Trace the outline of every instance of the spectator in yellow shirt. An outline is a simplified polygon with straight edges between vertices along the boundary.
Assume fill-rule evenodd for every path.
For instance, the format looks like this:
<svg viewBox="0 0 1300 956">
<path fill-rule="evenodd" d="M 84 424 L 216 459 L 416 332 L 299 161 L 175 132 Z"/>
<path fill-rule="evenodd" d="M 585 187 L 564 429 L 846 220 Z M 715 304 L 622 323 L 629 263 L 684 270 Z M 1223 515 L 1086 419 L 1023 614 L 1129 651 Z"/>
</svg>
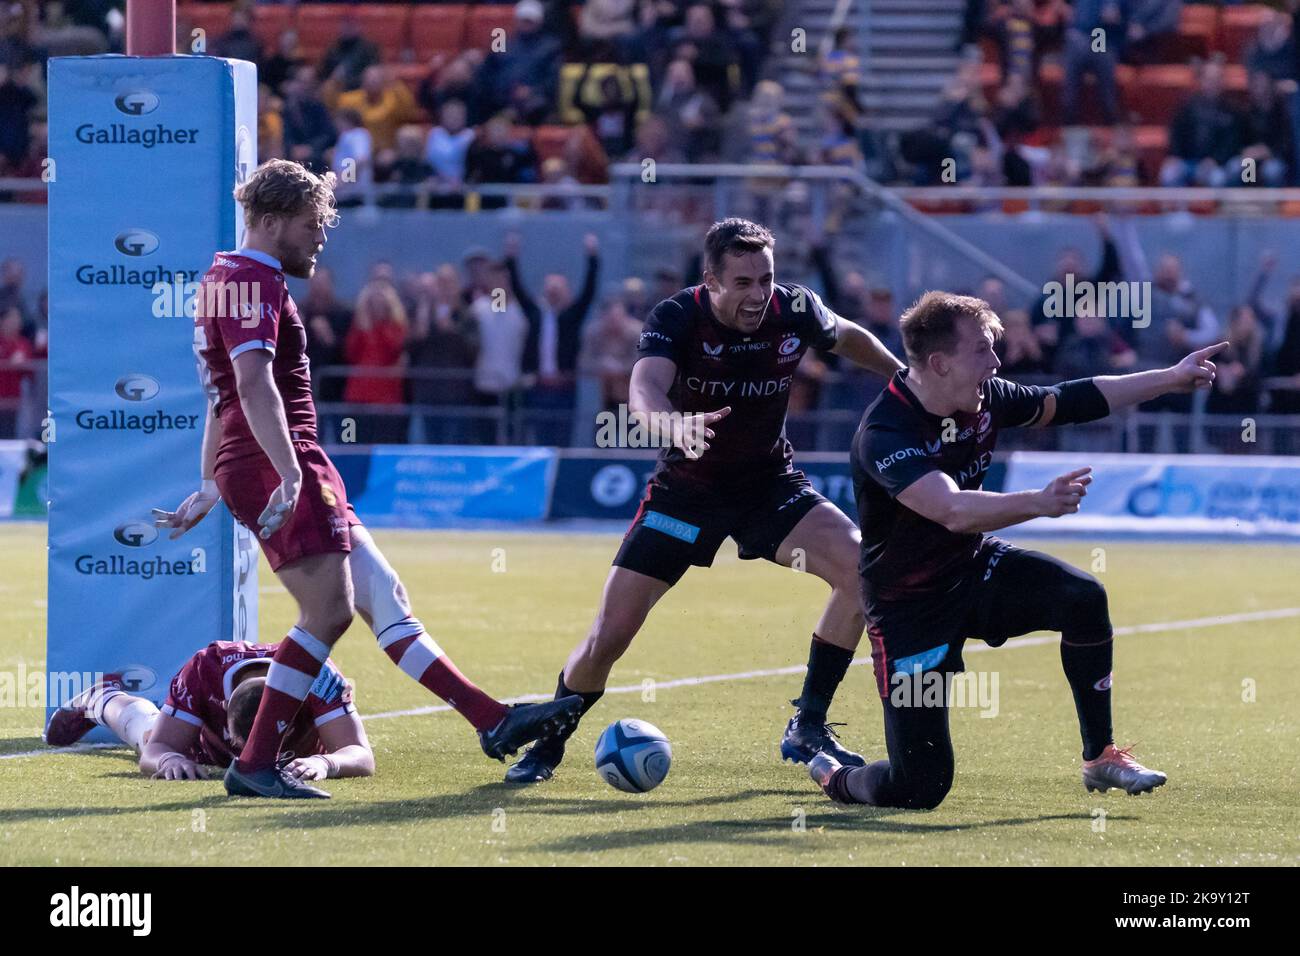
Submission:
<svg viewBox="0 0 1300 956">
<path fill-rule="evenodd" d="M 413 96 L 405 83 L 390 76 L 385 67 L 376 65 L 366 68 L 362 76 L 362 84 L 359 89 L 339 94 L 334 104 L 335 110 L 355 110 L 361 118 L 362 125 L 370 132 L 378 166 L 384 165 L 384 157 L 395 149 L 398 130 L 404 125 L 419 120 L 418 110 Z"/>
</svg>

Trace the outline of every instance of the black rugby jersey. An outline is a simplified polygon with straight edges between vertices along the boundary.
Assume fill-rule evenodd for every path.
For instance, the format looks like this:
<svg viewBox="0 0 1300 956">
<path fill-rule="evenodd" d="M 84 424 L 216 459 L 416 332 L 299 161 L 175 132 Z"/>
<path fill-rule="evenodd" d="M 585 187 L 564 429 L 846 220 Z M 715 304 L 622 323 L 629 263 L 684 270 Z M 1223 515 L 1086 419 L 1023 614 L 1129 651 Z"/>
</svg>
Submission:
<svg viewBox="0 0 1300 956">
<path fill-rule="evenodd" d="M 729 416 L 712 426 L 716 434 L 702 458 L 691 460 L 678 447 L 663 450 L 653 480 L 674 487 L 711 490 L 792 471 L 792 449 L 785 436 L 785 417 L 796 368 L 807 349 L 829 350 L 835 345 L 837 317 L 815 293 L 803 286 L 776 284 L 765 319 L 756 331 L 748 335 L 721 324 L 713 315 L 706 286 L 691 287 L 658 304 L 646 320 L 638 345 L 638 357 L 655 356 L 671 359 L 678 369 L 669 397 L 675 411 L 690 414 L 732 407 Z"/>
<path fill-rule="evenodd" d="M 904 599 L 951 588 L 969 568 L 985 535 L 981 533 L 956 533 L 897 502 L 899 493 L 933 470 L 946 472 L 962 490 L 979 490 L 991 463 L 997 435 L 1000 428 L 1030 425 L 1040 418 L 1049 388 L 1023 386 L 995 377 L 982 386 L 983 399 L 979 413 L 959 411 L 946 418 L 928 412 L 907 386 L 907 369 L 899 370 L 864 415 L 852 445 L 852 471 L 862 537 L 859 571 L 869 593 L 880 599 Z M 943 441 L 946 420 L 951 419 L 950 441 Z"/>
</svg>

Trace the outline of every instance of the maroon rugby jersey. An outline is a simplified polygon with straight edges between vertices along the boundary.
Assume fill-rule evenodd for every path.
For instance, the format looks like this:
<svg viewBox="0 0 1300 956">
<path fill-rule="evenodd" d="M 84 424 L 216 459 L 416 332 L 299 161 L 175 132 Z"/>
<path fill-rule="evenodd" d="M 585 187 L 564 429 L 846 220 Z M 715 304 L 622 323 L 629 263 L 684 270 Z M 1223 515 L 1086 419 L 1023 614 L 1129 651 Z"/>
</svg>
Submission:
<svg viewBox="0 0 1300 956">
<path fill-rule="evenodd" d="M 255 250 L 217 253 L 200 286 L 196 306 L 194 347 L 201 382 L 222 423 L 222 439 L 215 462 L 218 469 L 246 456 L 264 455 L 248 424 L 237 394 L 233 360 L 248 349 L 265 349 L 273 353 L 272 374 L 284 407 L 291 440 L 316 441 L 317 433 L 316 413 L 312 397 L 305 325 L 287 288 L 278 260 Z"/>
<path fill-rule="evenodd" d="M 188 755 L 197 762 L 225 766 L 236 757 L 230 746 L 226 705 L 236 674 L 251 663 L 271 659 L 279 645 L 217 641 L 198 651 L 172 679 L 167 697 L 161 709 L 163 713 L 199 727 L 200 737 L 195 751 Z M 351 687 L 332 661 L 327 660 L 292 725 L 285 734 L 280 751 L 281 759 L 324 753 L 316 728 L 355 711 Z"/>
</svg>

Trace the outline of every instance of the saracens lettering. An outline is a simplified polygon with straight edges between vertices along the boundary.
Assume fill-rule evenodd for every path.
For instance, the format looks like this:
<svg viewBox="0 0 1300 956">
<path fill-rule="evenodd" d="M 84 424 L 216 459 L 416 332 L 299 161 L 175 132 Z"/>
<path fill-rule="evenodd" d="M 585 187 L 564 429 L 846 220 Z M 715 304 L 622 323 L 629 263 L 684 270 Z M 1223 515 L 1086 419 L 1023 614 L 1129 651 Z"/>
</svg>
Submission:
<svg viewBox="0 0 1300 956">
<path fill-rule="evenodd" d="M 169 128 L 159 124 L 139 129 L 120 123 L 114 123 L 103 127 L 85 123 L 76 128 L 76 137 L 79 143 L 91 145 L 132 145 L 149 149 L 162 145 L 191 145 L 197 143 L 198 128 Z"/>
</svg>

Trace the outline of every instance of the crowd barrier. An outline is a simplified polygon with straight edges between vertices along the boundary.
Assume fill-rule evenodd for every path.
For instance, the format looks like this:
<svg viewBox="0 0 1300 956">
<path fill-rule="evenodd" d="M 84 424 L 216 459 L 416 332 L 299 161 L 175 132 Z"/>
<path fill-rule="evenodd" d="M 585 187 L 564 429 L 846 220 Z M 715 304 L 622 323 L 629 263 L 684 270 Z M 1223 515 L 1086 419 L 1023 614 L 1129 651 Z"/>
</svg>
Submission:
<svg viewBox="0 0 1300 956">
<path fill-rule="evenodd" d="M 629 521 L 634 517 L 657 459 L 653 451 L 492 446 L 333 446 L 328 447 L 359 515 L 371 527 L 425 529 L 552 521 Z M 996 457 L 983 485 L 985 491 L 1015 491 L 1043 487 L 1054 477 L 1084 465 L 1092 466 L 1094 482 L 1079 514 L 1027 522 L 1018 529 L 1035 533 L 1137 533 L 1154 535 L 1300 539 L 1300 457 L 1032 452 L 1017 451 Z M 45 459 L 26 441 L 0 441 L 0 518 L 44 516 L 46 500 Z M 850 465 L 844 453 L 809 453 L 797 456 L 796 463 L 820 492 L 857 521 Z"/>
</svg>

